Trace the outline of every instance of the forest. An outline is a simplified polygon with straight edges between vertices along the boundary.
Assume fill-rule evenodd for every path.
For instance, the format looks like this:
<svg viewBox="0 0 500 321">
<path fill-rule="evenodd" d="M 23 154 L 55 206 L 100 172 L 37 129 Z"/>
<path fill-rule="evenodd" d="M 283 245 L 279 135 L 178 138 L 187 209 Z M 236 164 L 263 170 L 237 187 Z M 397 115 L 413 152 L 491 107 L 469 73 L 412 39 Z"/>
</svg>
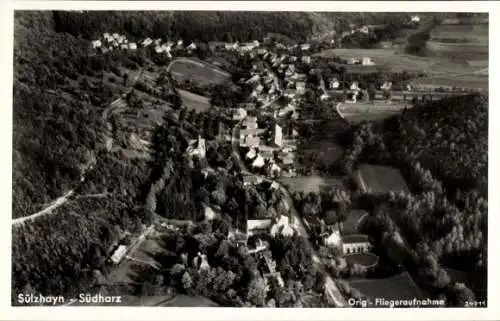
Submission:
<svg viewBox="0 0 500 321">
<path fill-rule="evenodd" d="M 412 190 L 410 195 L 391 195 L 389 201 L 378 199 L 370 202 L 369 210 L 389 213 L 389 217 L 399 228 L 410 248 L 416 251 L 416 257 L 421 257 L 418 253 L 431 252 L 436 261 L 443 266 L 464 270 L 482 279 L 486 277 L 487 243 L 487 170 L 488 140 L 487 135 L 488 101 L 486 97 L 474 94 L 464 97 L 456 97 L 423 103 L 399 116 L 388 119 L 380 126 L 362 123 L 353 130 L 350 145 L 343 158 L 344 169 L 348 174 L 361 162 L 376 163 L 394 166 L 400 168 Z M 421 247 L 425 245 L 426 251 L 417 251 L 417 246 Z"/>
</svg>

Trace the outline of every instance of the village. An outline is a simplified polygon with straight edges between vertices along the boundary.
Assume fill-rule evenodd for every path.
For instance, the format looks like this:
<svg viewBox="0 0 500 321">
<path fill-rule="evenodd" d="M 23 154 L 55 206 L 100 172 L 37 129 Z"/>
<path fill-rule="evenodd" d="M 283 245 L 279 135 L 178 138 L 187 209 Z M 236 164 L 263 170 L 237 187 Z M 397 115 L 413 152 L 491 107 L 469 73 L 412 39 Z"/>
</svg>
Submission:
<svg viewBox="0 0 500 321">
<path fill-rule="evenodd" d="M 244 187 L 268 191 L 281 199 L 282 212 L 262 216 L 256 213 L 250 213 L 239 228 L 232 228 L 227 235 L 227 240 L 239 246 L 258 260 L 258 273 L 267 283 L 274 277 L 282 287 L 285 283 L 276 268 L 276 263 L 269 248 L 269 239 L 281 235 L 289 237 L 296 235 L 307 237 L 317 259 L 316 264 L 326 271 L 332 264 L 339 272 L 354 268 L 363 271 L 377 265 L 378 256 L 372 253 L 373 245 L 368 235 L 359 231 L 368 212 L 354 208 L 350 209 L 345 221 L 322 219 L 314 216 L 304 217 L 295 209 L 296 195 L 291 195 L 279 179 L 299 177 L 297 154 L 300 137 L 296 122 L 304 118 L 301 112 L 310 92 L 334 113 L 338 113 L 349 124 L 348 114 L 360 106 L 375 112 L 379 109 L 388 109 L 400 112 L 423 100 L 468 93 L 470 88 L 451 88 L 446 89 L 413 85 L 411 80 L 402 80 L 395 85 L 389 80 L 370 82 L 351 79 L 347 80 L 343 73 L 324 78 L 319 65 L 322 61 L 309 43 L 289 45 L 264 39 L 245 43 L 234 42 L 212 46 L 215 53 L 221 53 L 248 58 L 253 62 L 247 78 L 241 78 L 236 83 L 251 89 L 249 96 L 230 108 L 209 107 L 232 122 L 231 134 L 218 139 L 230 143 L 234 154 L 242 169 Z M 115 50 L 149 50 L 170 62 L 169 67 L 180 57 L 184 58 L 196 57 L 200 45 L 193 41 L 185 46 L 183 40 L 167 40 L 146 38 L 136 42 L 128 41 L 126 37 L 117 33 L 103 33 L 102 38 L 92 41 L 92 49 L 103 54 Z M 110 263 L 119 266 L 127 259 L 134 261 L 133 253 L 153 232 L 153 225 L 145 229 L 135 241 L 118 245 L 110 258 Z M 201 134 L 195 139 L 190 140 L 185 153 L 193 159 L 206 159 L 208 140 Z M 372 68 L 377 65 L 377 60 L 366 56 L 340 59 L 342 68 L 352 66 Z M 346 306 L 346 300 L 334 282 L 326 282 L 325 294 L 335 306 Z M 376 26 L 363 25 L 326 42 L 333 48 L 342 48 L 342 39 L 356 33 L 370 34 Z M 173 230 L 187 227 L 193 222 L 165 220 L 154 228 L 161 230 Z M 210 269 L 206 254 L 200 252 L 191 264 L 199 270 Z M 208 223 L 220 215 L 217 206 L 204 204 L 204 218 Z M 208 167 L 203 169 L 205 175 L 216 175 L 220 169 Z M 418 24 L 420 18 L 414 15 L 410 22 Z M 357 188 L 364 189 L 362 178 Z"/>
</svg>

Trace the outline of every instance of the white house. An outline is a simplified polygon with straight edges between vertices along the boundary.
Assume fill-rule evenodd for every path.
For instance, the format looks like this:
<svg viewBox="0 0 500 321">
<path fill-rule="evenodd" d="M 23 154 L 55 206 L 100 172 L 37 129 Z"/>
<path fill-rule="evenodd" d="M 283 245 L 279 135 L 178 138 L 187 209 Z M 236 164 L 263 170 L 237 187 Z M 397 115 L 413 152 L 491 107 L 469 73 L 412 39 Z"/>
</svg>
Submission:
<svg viewBox="0 0 500 321">
<path fill-rule="evenodd" d="M 383 90 L 390 90 L 392 86 L 392 82 L 386 81 L 388 82 L 384 82 L 381 86 L 380 89 Z"/>
<path fill-rule="evenodd" d="M 282 128 L 277 124 L 276 123 L 274 128 L 273 135 L 273 143 L 277 146 L 281 147 L 283 145 L 282 134 Z"/>
<path fill-rule="evenodd" d="M 301 50 L 305 51 L 310 49 L 310 44 L 306 43 L 307 44 L 303 44 L 300 46 Z"/>
<path fill-rule="evenodd" d="M 359 30 L 359 32 L 366 34 L 370 33 L 369 32 L 369 27 L 366 25 L 362 26 Z"/>
<path fill-rule="evenodd" d="M 247 111 L 243 108 L 237 108 L 233 115 L 233 120 L 241 121 L 247 117 Z"/>
<path fill-rule="evenodd" d="M 309 64 L 311 61 L 311 57 L 309 56 L 302 56 L 301 61 L 304 63 Z"/>
<path fill-rule="evenodd" d="M 420 17 L 417 15 L 413 16 L 411 18 L 412 23 L 413 22 L 418 22 L 416 23 L 420 22 Z"/>
<path fill-rule="evenodd" d="M 100 40 L 96 40 L 92 41 L 92 46 L 94 49 L 98 48 L 102 46 L 102 44 Z"/>
<path fill-rule="evenodd" d="M 371 243 L 366 235 L 358 234 L 360 235 L 350 235 L 342 237 L 342 250 L 344 254 L 363 253 L 370 251 L 372 247 Z"/>
<path fill-rule="evenodd" d="M 187 153 L 191 156 L 198 156 L 202 158 L 204 158 L 206 154 L 206 148 L 205 139 L 201 138 L 199 135 L 198 139 L 192 140 L 189 143 L 189 145 L 187 149 Z"/>
<path fill-rule="evenodd" d="M 279 219 L 271 228 L 271 234 L 274 238 L 279 233 L 285 236 L 293 236 L 294 232 L 293 228 L 290 226 L 290 222 L 289 217 L 285 216 L 286 215 L 281 215 Z"/>
<path fill-rule="evenodd" d="M 263 157 L 259 154 L 252 163 L 252 167 L 255 168 L 261 168 L 265 165 L 265 161 Z"/>
<path fill-rule="evenodd" d="M 257 155 L 256 149 L 252 148 L 246 153 L 245 158 L 249 160 L 250 160 L 254 159 Z"/>
<path fill-rule="evenodd" d="M 151 38 L 147 38 L 143 40 L 142 43 L 143 47 L 146 47 L 152 44 L 153 42 L 153 40 Z"/>
<path fill-rule="evenodd" d="M 136 50 L 137 48 L 137 44 L 132 42 L 130 43 L 128 43 L 128 49 L 132 50 Z"/>
<path fill-rule="evenodd" d="M 334 248 L 340 247 L 340 246 L 342 243 L 342 239 L 339 231 L 337 230 L 335 230 L 328 236 L 324 239 L 325 246 L 330 247 L 336 247 Z"/>
<path fill-rule="evenodd" d="M 375 65 L 375 64 L 370 57 L 363 57 L 362 60 L 362 65 Z"/>
<path fill-rule="evenodd" d="M 128 44 L 121 44 L 120 47 L 121 49 L 126 50 L 128 49 Z"/>
<path fill-rule="evenodd" d="M 246 129 L 257 129 L 258 127 L 257 121 L 257 117 L 253 116 L 247 116 L 243 121 L 243 122 L 242 126 Z"/>
<path fill-rule="evenodd" d="M 304 82 L 297 82 L 295 85 L 295 87 L 297 91 L 297 93 L 301 95 L 305 94 L 306 90 L 306 83 Z"/>
<path fill-rule="evenodd" d="M 158 53 L 162 53 L 164 50 L 165 49 L 161 47 L 163 46 L 156 45 L 155 48 L 155 52 Z"/>
<path fill-rule="evenodd" d="M 359 62 L 359 60 L 353 57 L 352 57 L 348 59 L 347 60 L 347 64 L 351 65 L 355 64 Z"/>
<path fill-rule="evenodd" d="M 350 89 L 354 91 L 358 91 L 359 89 L 358 82 L 355 81 L 351 84 Z"/>
<path fill-rule="evenodd" d="M 332 89 L 336 89 L 339 88 L 340 84 L 338 80 L 335 78 L 333 78 L 330 82 L 329 86 L 331 90 Z"/>
<path fill-rule="evenodd" d="M 115 264 L 119 264 L 123 259 L 127 251 L 127 246 L 123 245 L 120 245 L 115 251 L 111 257 L 111 261 Z"/>
<path fill-rule="evenodd" d="M 217 214 L 210 206 L 204 205 L 204 213 L 205 221 L 210 221 L 214 220 L 217 216 Z"/>
<path fill-rule="evenodd" d="M 181 39 L 177 41 L 177 47 L 183 47 L 183 40 Z"/>
<path fill-rule="evenodd" d="M 189 50 L 196 50 L 197 47 L 195 43 L 193 41 L 189 46 L 185 47 Z"/>
</svg>

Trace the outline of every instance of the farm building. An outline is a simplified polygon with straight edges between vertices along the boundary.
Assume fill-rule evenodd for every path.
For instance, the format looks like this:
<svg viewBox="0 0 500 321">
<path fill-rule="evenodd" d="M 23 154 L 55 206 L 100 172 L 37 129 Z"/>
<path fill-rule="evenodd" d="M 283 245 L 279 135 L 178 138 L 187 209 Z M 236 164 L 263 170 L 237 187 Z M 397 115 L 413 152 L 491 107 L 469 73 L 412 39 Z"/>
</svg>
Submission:
<svg viewBox="0 0 500 321">
<path fill-rule="evenodd" d="M 249 237 L 256 234 L 263 233 L 267 234 L 271 228 L 272 226 L 273 220 L 269 218 L 270 219 L 251 219 L 247 220 L 247 234 Z"/>
<path fill-rule="evenodd" d="M 122 261 L 126 254 L 127 250 L 127 246 L 123 245 L 120 245 L 115 251 L 111 257 L 111 261 L 115 264 L 119 264 Z"/>
<path fill-rule="evenodd" d="M 367 66 L 371 65 L 375 65 L 375 64 L 371 58 L 369 57 L 363 57 L 361 63 L 363 65 Z"/>
</svg>

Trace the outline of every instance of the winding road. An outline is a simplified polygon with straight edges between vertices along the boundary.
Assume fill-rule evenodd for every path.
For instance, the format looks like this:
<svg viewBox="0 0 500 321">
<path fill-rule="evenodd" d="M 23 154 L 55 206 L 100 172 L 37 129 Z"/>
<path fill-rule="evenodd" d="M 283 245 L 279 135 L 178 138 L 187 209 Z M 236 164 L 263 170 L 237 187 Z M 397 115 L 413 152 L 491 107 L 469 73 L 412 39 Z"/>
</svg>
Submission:
<svg viewBox="0 0 500 321">
<path fill-rule="evenodd" d="M 88 171 L 88 169 L 82 173 L 79 182 L 77 186 L 52 202 L 49 206 L 38 212 L 30 215 L 18 218 L 12 220 L 12 226 L 18 226 L 28 221 L 31 221 L 38 218 L 51 213 L 56 209 L 64 204 L 74 195 L 76 190 L 85 182 L 85 176 Z M 103 113 L 103 117 L 106 121 L 109 114 L 115 110 L 117 105 L 132 91 L 135 85 L 139 79 L 143 72 L 144 68 L 141 68 L 132 82 L 126 92 L 121 95 L 121 96 L 110 103 Z M 90 170 L 93 169 L 93 165 L 88 168 Z"/>
</svg>

